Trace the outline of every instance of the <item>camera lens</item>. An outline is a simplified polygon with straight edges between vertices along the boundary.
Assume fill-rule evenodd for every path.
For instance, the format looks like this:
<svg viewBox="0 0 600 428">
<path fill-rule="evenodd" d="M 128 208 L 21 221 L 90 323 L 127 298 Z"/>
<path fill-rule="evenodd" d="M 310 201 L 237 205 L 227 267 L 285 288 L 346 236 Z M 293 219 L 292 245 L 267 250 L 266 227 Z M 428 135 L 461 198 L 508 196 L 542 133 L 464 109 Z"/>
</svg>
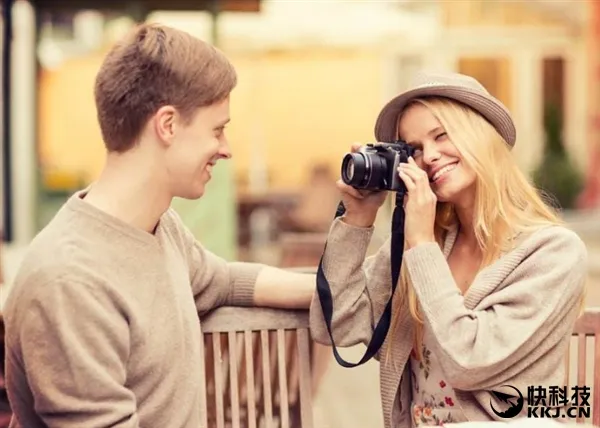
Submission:
<svg viewBox="0 0 600 428">
<path fill-rule="evenodd" d="M 349 178 L 350 178 L 351 180 L 354 175 L 354 163 L 355 162 L 351 161 L 349 163 L 348 161 L 346 172 Z"/>
<path fill-rule="evenodd" d="M 342 162 L 341 174 L 343 182 L 354 187 L 361 185 L 368 177 L 368 161 L 362 153 L 350 153 L 345 156 Z"/>
</svg>

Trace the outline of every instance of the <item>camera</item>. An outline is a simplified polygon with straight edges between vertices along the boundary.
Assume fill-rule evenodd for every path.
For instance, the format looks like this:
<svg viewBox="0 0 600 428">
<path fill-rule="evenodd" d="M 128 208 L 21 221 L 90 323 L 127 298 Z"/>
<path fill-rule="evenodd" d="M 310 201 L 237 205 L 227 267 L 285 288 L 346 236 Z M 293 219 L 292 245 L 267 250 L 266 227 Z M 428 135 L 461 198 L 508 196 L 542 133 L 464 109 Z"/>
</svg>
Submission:
<svg viewBox="0 0 600 428">
<path fill-rule="evenodd" d="M 408 162 L 408 158 L 414 155 L 415 149 L 411 146 L 402 141 L 397 141 L 392 143 L 379 143 L 367 144 L 362 151 L 355 153 L 349 153 L 343 158 L 341 170 L 342 181 L 347 184 L 355 188 L 377 191 L 385 190 L 405 193 L 406 189 L 404 183 L 400 178 L 397 171 L 399 164 Z"/>
</svg>

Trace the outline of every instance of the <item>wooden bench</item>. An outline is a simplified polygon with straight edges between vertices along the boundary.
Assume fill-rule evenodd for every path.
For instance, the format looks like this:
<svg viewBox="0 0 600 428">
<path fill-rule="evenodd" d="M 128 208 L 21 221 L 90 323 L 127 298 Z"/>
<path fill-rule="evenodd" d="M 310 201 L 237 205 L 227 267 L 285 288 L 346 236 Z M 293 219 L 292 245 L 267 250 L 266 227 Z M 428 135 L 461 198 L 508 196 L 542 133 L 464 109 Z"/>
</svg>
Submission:
<svg viewBox="0 0 600 428">
<path fill-rule="evenodd" d="M 263 427 L 310 428 L 314 426 L 312 412 L 312 399 L 314 386 L 312 366 L 314 362 L 313 343 L 310 339 L 308 327 L 308 312 L 257 308 L 242 308 L 222 307 L 201 318 L 204 343 L 203 356 L 206 378 L 204 417 L 203 426 L 213 428 L 259 428 Z M 600 427 L 600 308 L 587 308 L 577 322 L 573 331 L 572 345 L 566 361 L 568 385 L 591 386 L 591 423 Z M 578 423 L 590 423 L 586 418 L 577 418 Z M 0 315 L 0 332 L 3 332 L 3 323 Z M 588 361 L 594 365 L 588 370 Z"/>
<path fill-rule="evenodd" d="M 244 308 L 222 307 L 203 317 L 201 322 L 204 339 L 204 362 L 206 377 L 205 426 L 217 428 L 257 428 L 262 427 L 313 428 L 312 401 L 313 380 L 311 375 L 312 349 L 308 324 L 308 311 L 299 311 L 256 308 Z"/>
<path fill-rule="evenodd" d="M 582 387 L 586 386 L 590 388 L 591 423 L 596 426 L 600 426 L 600 308 L 587 308 L 577 321 L 573 331 L 573 335 L 570 350 L 566 358 L 567 381 L 568 390 L 571 391 L 571 387 L 575 385 Z M 581 423 L 589 423 L 590 421 L 578 415 L 576 422 Z M 593 365 L 588 372 L 587 368 L 589 361 Z M 575 364 L 571 364 L 571 357 L 575 356 Z M 590 341 L 592 349 L 587 348 Z"/>
</svg>

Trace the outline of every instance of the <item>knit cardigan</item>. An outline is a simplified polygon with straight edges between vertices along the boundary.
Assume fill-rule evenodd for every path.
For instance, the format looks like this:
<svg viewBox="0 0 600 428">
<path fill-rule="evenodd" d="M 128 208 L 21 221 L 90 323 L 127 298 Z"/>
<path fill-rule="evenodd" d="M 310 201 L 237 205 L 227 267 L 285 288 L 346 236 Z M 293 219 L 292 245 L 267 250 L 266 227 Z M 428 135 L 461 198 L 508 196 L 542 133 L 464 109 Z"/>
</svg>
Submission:
<svg viewBox="0 0 600 428">
<path fill-rule="evenodd" d="M 512 392 L 501 386 L 510 385 L 521 390 L 526 403 L 528 386 L 565 385 L 565 357 L 574 324 L 579 314 L 587 272 L 587 250 L 581 239 L 573 232 L 563 226 L 548 226 L 520 238 L 516 246 L 479 272 L 464 296 L 458 289 L 446 260 L 457 237 L 456 227 L 448 232 L 441 247 L 436 243 L 423 243 L 405 251 L 403 259 L 421 307 L 424 319 L 432 335 L 433 351 L 437 355 L 448 382 L 455 390 L 457 400 L 467 419 L 472 421 L 499 420 L 490 406 L 500 411 L 506 406 L 489 391 Z M 323 269 L 330 285 L 333 298 L 332 332 L 336 346 L 347 347 L 359 344 L 367 344 L 391 294 L 390 239 L 386 241 L 376 254 L 365 259 L 373 228 L 353 227 L 339 218 L 332 223 L 323 260 Z M 407 362 L 413 345 L 414 323 L 406 306 L 393 309 L 402 313 L 392 339 L 390 332 L 376 357 L 380 364 L 380 391 L 385 428 L 411 427 L 410 403 L 412 398 Z M 330 339 L 325 325 L 319 298 L 315 292 L 310 311 L 311 334 L 317 342 L 329 345 Z M 389 349 L 394 356 L 393 362 L 386 358 Z"/>
</svg>

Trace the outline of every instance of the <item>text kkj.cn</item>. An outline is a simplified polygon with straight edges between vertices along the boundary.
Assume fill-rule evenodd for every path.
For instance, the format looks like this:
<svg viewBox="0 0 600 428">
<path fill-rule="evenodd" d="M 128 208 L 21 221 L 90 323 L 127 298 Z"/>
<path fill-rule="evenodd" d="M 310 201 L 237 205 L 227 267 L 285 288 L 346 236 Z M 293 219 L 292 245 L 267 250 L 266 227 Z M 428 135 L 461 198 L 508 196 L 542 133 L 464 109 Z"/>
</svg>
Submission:
<svg viewBox="0 0 600 428">
<path fill-rule="evenodd" d="M 590 396 L 590 388 L 587 386 L 552 386 L 547 387 L 539 386 L 529 386 L 527 391 L 528 403 L 528 418 L 567 418 L 571 419 L 582 418 L 589 418 L 591 413 L 589 400 Z"/>
</svg>

